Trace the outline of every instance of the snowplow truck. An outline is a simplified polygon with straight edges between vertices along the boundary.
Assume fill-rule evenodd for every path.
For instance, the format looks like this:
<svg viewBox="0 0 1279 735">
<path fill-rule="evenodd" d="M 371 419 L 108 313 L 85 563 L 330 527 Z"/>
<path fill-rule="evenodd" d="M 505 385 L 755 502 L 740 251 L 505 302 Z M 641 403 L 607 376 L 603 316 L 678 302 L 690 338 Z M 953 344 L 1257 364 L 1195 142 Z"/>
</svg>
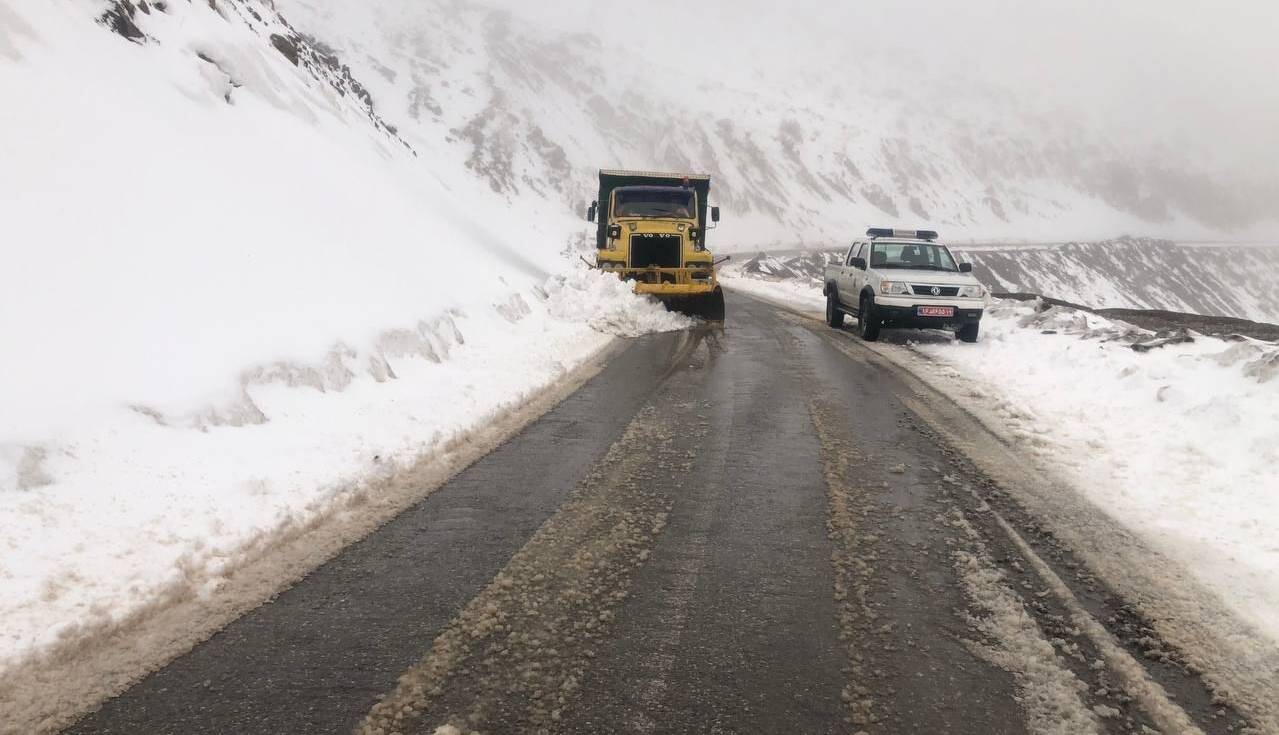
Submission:
<svg viewBox="0 0 1279 735">
<path fill-rule="evenodd" d="M 707 206 L 711 179 L 707 175 L 608 170 L 599 172 L 599 196 L 588 208 L 587 219 L 597 224 L 597 267 L 634 283 L 635 293 L 654 295 L 671 310 L 713 321 L 723 321 L 725 309 L 723 293 L 717 279 L 716 263 L 706 246 L 706 234 L 719 220 L 719 208 Z"/>
</svg>

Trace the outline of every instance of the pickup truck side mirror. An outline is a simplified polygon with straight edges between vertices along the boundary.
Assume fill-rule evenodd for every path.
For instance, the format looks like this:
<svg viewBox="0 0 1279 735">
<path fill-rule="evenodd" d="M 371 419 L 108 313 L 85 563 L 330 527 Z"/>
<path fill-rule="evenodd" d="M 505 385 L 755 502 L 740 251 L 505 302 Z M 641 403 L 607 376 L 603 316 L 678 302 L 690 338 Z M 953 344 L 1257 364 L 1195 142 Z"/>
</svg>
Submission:
<svg viewBox="0 0 1279 735">
<path fill-rule="evenodd" d="M 597 209 L 598 201 L 592 201 L 587 210 L 586 218 L 588 222 L 595 222 L 596 218 Z"/>
<path fill-rule="evenodd" d="M 959 271 L 962 273 L 971 273 L 973 270 L 973 264 L 970 262 L 964 262 L 959 264 Z"/>
<path fill-rule="evenodd" d="M 867 270 L 867 264 L 865 258 L 855 257 L 851 259 L 852 266 L 860 270 Z"/>
<path fill-rule="evenodd" d="M 720 208 L 717 206 L 711 206 L 711 218 L 712 222 L 717 223 L 720 221 Z"/>
</svg>

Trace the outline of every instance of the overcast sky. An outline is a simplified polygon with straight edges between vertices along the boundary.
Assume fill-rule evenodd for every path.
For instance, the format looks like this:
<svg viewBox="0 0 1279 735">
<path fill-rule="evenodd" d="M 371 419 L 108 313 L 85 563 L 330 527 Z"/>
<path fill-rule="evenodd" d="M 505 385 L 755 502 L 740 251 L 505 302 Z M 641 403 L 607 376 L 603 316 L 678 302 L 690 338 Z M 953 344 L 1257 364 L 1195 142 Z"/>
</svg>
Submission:
<svg viewBox="0 0 1279 735">
<path fill-rule="evenodd" d="M 731 0 L 553 0 L 539 4 L 520 0 L 483 0 L 534 22 L 568 30 L 583 30 L 629 46 L 658 49 L 674 58 L 687 52 L 707 74 L 732 84 L 750 84 L 752 79 L 790 77 L 798 84 L 819 85 L 863 71 L 881 77 L 884 84 L 916 85 L 915 78 L 943 84 L 952 94 L 992 87 L 1009 90 L 1039 111 L 1062 111 L 1094 124 L 1114 126 L 1117 136 L 1147 133 L 1171 144 L 1192 143 L 1234 166 L 1255 167 L 1268 180 L 1279 181 L 1279 0 L 861 0 L 857 2 Z"/>
</svg>

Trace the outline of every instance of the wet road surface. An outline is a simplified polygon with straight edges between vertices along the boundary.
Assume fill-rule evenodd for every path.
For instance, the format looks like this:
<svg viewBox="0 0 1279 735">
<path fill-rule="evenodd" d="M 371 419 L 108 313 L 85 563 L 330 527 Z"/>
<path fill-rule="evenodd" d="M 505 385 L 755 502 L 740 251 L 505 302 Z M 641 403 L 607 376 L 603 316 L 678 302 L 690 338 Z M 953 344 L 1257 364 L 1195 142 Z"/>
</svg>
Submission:
<svg viewBox="0 0 1279 735">
<path fill-rule="evenodd" d="M 1245 723 L 1218 705 L 1196 677 L 1138 662 L 1107 642 L 1106 627 L 1081 625 L 1074 593 L 1107 598 L 1066 550 L 1042 546 L 1035 526 L 910 406 L 922 397 L 846 333 L 733 294 L 727 324 L 639 339 L 573 396 L 390 523 L 71 728 L 74 733 L 397 733 L 797 732 L 802 733 L 1232 732 Z"/>
</svg>

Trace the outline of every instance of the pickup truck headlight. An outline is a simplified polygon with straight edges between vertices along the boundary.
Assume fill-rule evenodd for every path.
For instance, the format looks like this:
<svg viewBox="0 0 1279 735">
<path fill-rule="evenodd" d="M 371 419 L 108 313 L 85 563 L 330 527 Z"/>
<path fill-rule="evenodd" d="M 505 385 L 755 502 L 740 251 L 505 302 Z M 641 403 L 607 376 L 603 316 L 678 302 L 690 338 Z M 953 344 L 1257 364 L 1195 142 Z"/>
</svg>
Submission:
<svg viewBox="0 0 1279 735">
<path fill-rule="evenodd" d="M 882 294 L 887 294 L 891 295 L 895 294 L 906 295 L 910 294 L 909 285 L 903 282 L 882 281 L 880 290 Z"/>
<path fill-rule="evenodd" d="M 967 286 L 961 287 L 958 295 L 962 298 L 983 298 L 985 295 L 985 288 L 979 285 L 974 286 Z"/>
</svg>

